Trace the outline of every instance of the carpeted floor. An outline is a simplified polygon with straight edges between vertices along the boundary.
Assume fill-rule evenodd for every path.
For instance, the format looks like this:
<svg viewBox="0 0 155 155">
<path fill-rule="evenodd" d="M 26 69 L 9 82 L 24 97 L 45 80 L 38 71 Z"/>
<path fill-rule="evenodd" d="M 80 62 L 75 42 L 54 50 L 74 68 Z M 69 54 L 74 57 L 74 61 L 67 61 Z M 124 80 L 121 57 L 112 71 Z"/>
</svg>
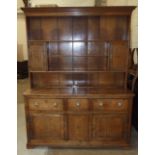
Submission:
<svg viewBox="0 0 155 155">
<path fill-rule="evenodd" d="M 17 97 L 18 103 L 22 103 L 17 105 L 17 127 L 17 131 L 18 151 L 18 155 L 138 155 L 138 146 L 137 137 L 138 137 L 137 133 L 133 128 L 132 131 L 132 145 L 131 149 L 126 150 L 120 149 L 58 149 L 46 148 L 42 148 L 26 149 L 26 129 L 25 118 L 24 105 L 23 93 L 28 87 L 29 89 L 29 81 L 26 79 L 22 80 L 18 80 L 17 85 L 18 83 L 17 89 L 18 87 Z"/>
</svg>

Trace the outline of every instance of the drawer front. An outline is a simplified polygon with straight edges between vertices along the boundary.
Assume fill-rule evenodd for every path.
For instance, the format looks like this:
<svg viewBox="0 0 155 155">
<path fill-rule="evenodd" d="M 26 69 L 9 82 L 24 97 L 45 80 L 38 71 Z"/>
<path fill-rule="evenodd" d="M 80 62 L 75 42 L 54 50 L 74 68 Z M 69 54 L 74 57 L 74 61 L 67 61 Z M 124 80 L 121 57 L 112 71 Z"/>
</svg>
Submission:
<svg viewBox="0 0 155 155">
<path fill-rule="evenodd" d="M 93 108 L 94 110 L 109 111 L 127 111 L 128 109 L 128 100 L 118 99 L 96 99 L 94 100 L 93 101 Z"/>
<path fill-rule="evenodd" d="M 32 110 L 49 110 L 58 111 L 62 111 L 63 109 L 63 101 L 60 99 L 30 99 L 29 102 L 29 109 Z"/>
<path fill-rule="evenodd" d="M 75 111 L 84 110 L 88 110 L 89 108 L 88 99 L 68 99 L 68 110 Z"/>
</svg>

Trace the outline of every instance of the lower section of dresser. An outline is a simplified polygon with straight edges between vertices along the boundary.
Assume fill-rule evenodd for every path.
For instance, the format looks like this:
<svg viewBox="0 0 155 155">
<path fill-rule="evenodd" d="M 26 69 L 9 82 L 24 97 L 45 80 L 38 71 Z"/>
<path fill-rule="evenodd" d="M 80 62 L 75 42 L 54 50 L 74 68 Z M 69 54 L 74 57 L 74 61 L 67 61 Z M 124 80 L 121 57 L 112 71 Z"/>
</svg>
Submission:
<svg viewBox="0 0 155 155">
<path fill-rule="evenodd" d="M 132 97 L 109 99 L 111 98 L 64 98 L 66 99 L 60 98 L 41 97 L 31 96 L 25 96 L 26 123 L 27 125 L 27 140 L 28 138 L 27 148 L 32 148 L 38 146 L 42 146 L 72 148 L 84 148 L 115 147 L 128 147 L 130 142 L 131 118 L 132 101 Z"/>
<path fill-rule="evenodd" d="M 129 148 L 130 146 L 130 144 L 128 142 L 124 141 L 95 141 L 87 142 L 86 140 L 85 142 L 81 141 L 53 141 L 49 140 L 51 141 L 35 140 L 33 140 L 27 143 L 27 148 L 29 149 L 40 146 L 40 147 L 44 147 L 45 145 L 45 147 L 60 148 Z"/>
</svg>

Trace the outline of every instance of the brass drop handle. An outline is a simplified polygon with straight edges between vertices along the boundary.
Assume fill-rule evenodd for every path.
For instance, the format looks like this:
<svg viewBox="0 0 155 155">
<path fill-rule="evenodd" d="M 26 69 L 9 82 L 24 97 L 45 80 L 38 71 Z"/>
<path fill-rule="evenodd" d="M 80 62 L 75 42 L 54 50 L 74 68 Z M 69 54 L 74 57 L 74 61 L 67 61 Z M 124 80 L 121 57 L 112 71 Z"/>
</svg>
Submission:
<svg viewBox="0 0 155 155">
<path fill-rule="evenodd" d="M 34 105 L 37 106 L 39 105 L 38 102 L 35 102 Z"/>
<path fill-rule="evenodd" d="M 117 104 L 120 108 L 121 107 L 123 103 L 122 102 L 118 102 Z"/>
<path fill-rule="evenodd" d="M 57 105 L 57 103 L 55 101 L 53 105 L 54 105 L 55 108 Z"/>
<path fill-rule="evenodd" d="M 99 106 L 103 106 L 103 102 L 99 102 Z"/>
<path fill-rule="evenodd" d="M 76 102 L 76 106 L 79 107 L 80 106 L 80 102 Z"/>
</svg>

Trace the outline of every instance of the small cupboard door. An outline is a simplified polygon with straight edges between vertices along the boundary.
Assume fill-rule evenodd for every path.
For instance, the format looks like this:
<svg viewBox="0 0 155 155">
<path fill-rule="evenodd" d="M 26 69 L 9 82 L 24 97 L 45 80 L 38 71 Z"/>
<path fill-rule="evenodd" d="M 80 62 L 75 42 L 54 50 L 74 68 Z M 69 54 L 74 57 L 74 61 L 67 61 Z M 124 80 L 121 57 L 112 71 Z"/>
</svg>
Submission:
<svg viewBox="0 0 155 155">
<path fill-rule="evenodd" d="M 109 62 L 110 64 L 109 63 L 110 70 L 123 70 L 127 69 L 128 61 L 127 62 L 128 58 L 128 53 L 129 49 L 128 46 L 128 42 L 126 41 L 112 41 L 110 44 L 109 54 L 110 58 Z"/>
<path fill-rule="evenodd" d="M 29 46 L 29 65 L 30 71 L 46 71 L 47 69 L 47 52 L 46 45 L 47 44 L 38 42 L 36 43 L 35 41 L 34 43 L 30 43 Z"/>
<path fill-rule="evenodd" d="M 69 140 L 74 141 L 87 141 L 89 137 L 89 118 L 87 114 L 69 114 L 68 119 L 68 136 Z"/>
<path fill-rule="evenodd" d="M 121 115 L 112 115 L 94 114 L 92 122 L 92 138 L 95 140 L 120 140 L 125 138 L 126 136 L 126 126 L 127 122 L 126 121 L 126 117 Z"/>
<path fill-rule="evenodd" d="M 60 114 L 31 114 L 30 119 L 30 134 L 31 139 L 39 139 L 43 140 L 44 139 L 59 140 L 63 140 L 64 138 L 64 116 Z"/>
</svg>

